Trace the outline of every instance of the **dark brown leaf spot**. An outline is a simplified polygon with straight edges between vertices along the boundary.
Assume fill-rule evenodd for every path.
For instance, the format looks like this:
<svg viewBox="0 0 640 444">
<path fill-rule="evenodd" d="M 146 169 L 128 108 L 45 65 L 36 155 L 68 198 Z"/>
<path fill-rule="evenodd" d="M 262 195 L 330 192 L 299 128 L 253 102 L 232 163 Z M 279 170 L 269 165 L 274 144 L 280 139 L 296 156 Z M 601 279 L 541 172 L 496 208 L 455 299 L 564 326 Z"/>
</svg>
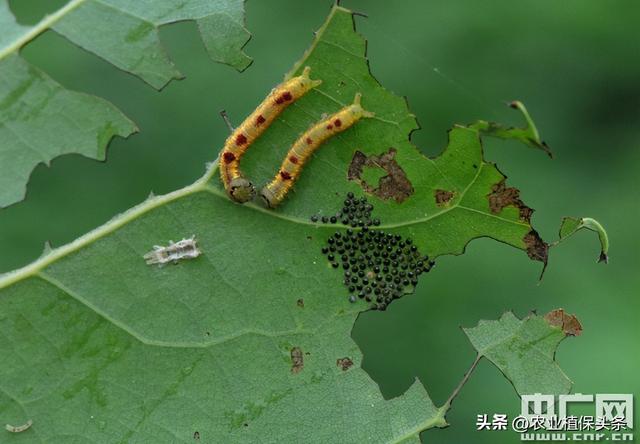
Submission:
<svg viewBox="0 0 640 444">
<path fill-rule="evenodd" d="M 289 161 L 294 164 L 297 164 L 299 160 L 296 156 L 292 155 L 289 157 Z"/>
<path fill-rule="evenodd" d="M 340 119 L 335 119 L 333 123 L 334 123 L 335 127 L 341 127 L 342 123 Z"/>
<path fill-rule="evenodd" d="M 283 180 L 291 180 L 291 174 L 286 171 L 280 171 L 280 175 Z"/>
<path fill-rule="evenodd" d="M 544 317 L 545 319 L 550 325 L 561 328 L 565 335 L 576 336 L 580 335 L 582 331 L 582 326 L 576 316 L 568 314 L 562 309 L 557 309 L 547 313 Z"/>
<path fill-rule="evenodd" d="M 394 200 L 399 203 L 405 200 L 415 192 L 404 171 L 394 159 L 396 152 L 395 148 L 390 148 L 388 151 L 377 156 L 375 155 L 367 156 L 360 151 L 356 151 L 349 166 L 347 174 L 348 179 L 356 182 L 360 184 L 364 191 L 385 200 Z M 380 168 L 387 172 L 387 175 L 379 179 L 377 186 L 370 185 L 362 178 L 363 172 L 365 167 L 370 168 Z"/>
<path fill-rule="evenodd" d="M 303 369 L 304 365 L 304 361 L 302 349 L 299 347 L 293 347 L 290 353 L 292 365 L 291 368 L 291 372 L 295 374 L 299 373 Z"/>
<path fill-rule="evenodd" d="M 259 126 L 265 122 L 266 120 L 263 115 L 258 115 L 256 119 L 256 126 Z"/>
<path fill-rule="evenodd" d="M 353 364 L 353 361 L 348 357 L 343 357 L 345 358 L 341 358 L 337 359 L 336 363 L 338 367 L 342 369 L 343 371 L 347 371 Z"/>
<path fill-rule="evenodd" d="M 436 189 L 434 193 L 435 199 L 436 204 L 440 206 L 448 204 L 449 201 L 453 198 L 455 194 L 454 192 L 440 189 Z"/>
<path fill-rule="evenodd" d="M 503 180 L 493 186 L 492 191 L 488 196 L 490 211 L 494 214 L 501 213 L 502 209 L 508 206 L 514 206 L 519 209 L 519 216 L 522 221 L 530 223 L 531 216 L 534 210 L 526 206 L 521 199 L 519 195 L 520 191 L 513 187 L 506 187 L 505 180 Z"/>
<path fill-rule="evenodd" d="M 539 235 L 536 231 L 532 229 L 531 231 L 524 236 L 523 240 L 525 244 L 527 253 L 530 258 L 537 261 L 543 262 L 546 268 L 548 256 L 549 245 L 542 240 Z"/>
</svg>

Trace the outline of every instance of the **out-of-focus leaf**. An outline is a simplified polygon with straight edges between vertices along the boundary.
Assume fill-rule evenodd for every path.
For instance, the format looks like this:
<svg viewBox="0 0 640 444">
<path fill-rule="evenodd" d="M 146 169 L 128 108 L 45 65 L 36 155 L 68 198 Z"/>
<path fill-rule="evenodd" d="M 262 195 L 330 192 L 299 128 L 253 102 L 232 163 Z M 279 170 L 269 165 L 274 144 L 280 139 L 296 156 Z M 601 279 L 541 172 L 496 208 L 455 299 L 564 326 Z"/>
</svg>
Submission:
<svg viewBox="0 0 640 444">
<path fill-rule="evenodd" d="M 128 0 L 85 0 L 53 25 L 53 29 L 81 47 L 96 54 L 116 66 L 141 78 L 156 88 L 160 88 L 172 79 L 182 77 L 161 46 L 158 28 L 163 25 L 186 20 L 195 20 L 208 51 L 213 59 L 230 65 L 241 71 L 251 63 L 251 59 L 242 52 L 242 48 L 251 36 L 244 26 L 244 0 L 219 0 L 215 1 L 201 0 L 149 0 L 132 2 Z"/>
<path fill-rule="evenodd" d="M 71 0 L 62 8 L 33 26 L 23 26 L 17 23 L 9 8 L 7 0 L 0 0 L 0 209 L 24 198 L 27 183 L 33 169 L 40 163 L 48 164 L 54 158 L 63 154 L 76 153 L 104 161 L 106 148 L 113 135 L 126 137 L 136 130 L 135 125 L 113 106 L 102 99 L 67 90 L 18 55 L 20 48 L 44 31 L 52 28 L 83 48 L 93 52 L 116 66 L 139 77 L 156 88 L 162 88 L 170 79 L 182 77 L 161 46 L 158 29 L 161 25 L 186 20 L 195 20 L 211 59 L 234 66 L 238 70 L 244 69 L 252 62 L 241 50 L 250 37 L 244 26 L 244 0 L 218 0 L 213 2 L 205 0 L 149 0 L 132 2 L 123 0 Z"/>
<path fill-rule="evenodd" d="M 27 183 L 34 167 L 40 163 L 49 164 L 52 159 L 63 154 L 76 153 L 99 160 L 105 160 L 106 147 L 113 136 L 119 135 L 124 137 L 137 130 L 135 125 L 107 101 L 97 97 L 66 90 L 43 72 L 15 54 L 0 60 L 0 207 L 7 206 L 24 198 Z"/>
</svg>

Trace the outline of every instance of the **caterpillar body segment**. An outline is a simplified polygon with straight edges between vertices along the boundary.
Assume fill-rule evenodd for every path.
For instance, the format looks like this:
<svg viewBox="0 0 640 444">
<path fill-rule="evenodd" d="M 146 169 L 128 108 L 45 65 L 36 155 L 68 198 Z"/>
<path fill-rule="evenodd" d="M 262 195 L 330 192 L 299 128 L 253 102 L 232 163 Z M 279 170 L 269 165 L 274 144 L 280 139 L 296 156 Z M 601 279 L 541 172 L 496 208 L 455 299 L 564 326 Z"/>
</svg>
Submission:
<svg viewBox="0 0 640 444">
<path fill-rule="evenodd" d="M 321 80 L 312 80 L 309 75 L 311 69 L 307 66 L 301 75 L 287 80 L 272 90 L 262 103 L 237 127 L 227 139 L 219 157 L 221 179 L 227 193 L 232 200 L 239 203 L 244 203 L 252 199 L 255 195 L 255 189 L 252 183 L 242 173 L 239 166 L 240 160 L 250 145 L 265 131 L 284 109 L 311 90 L 321 84 Z"/>
<path fill-rule="evenodd" d="M 356 93 L 353 104 L 343 108 L 336 113 L 315 124 L 297 139 L 287 154 L 278 172 L 270 183 L 263 187 L 260 194 L 266 206 L 273 209 L 282 202 L 300 175 L 305 164 L 310 158 L 314 151 L 318 149 L 323 143 L 336 134 L 346 130 L 355 124 L 362 118 L 374 117 L 374 113 L 364 110 L 361 105 L 361 93 Z"/>
</svg>

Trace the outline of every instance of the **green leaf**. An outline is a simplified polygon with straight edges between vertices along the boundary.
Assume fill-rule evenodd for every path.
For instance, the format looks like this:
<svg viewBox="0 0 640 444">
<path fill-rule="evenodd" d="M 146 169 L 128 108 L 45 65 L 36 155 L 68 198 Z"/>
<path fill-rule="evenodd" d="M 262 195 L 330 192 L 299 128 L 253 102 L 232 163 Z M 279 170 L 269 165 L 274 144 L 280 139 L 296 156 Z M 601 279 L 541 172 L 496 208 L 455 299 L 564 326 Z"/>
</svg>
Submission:
<svg viewBox="0 0 640 444">
<path fill-rule="evenodd" d="M 137 2 L 118 0 L 99 1 L 93 0 L 72 0 L 59 10 L 32 27 L 19 25 L 10 11 L 7 0 L 0 0 L 0 121 L 0 208 L 23 199 L 31 172 L 39 162 L 48 164 L 52 159 L 63 154 L 76 153 L 104 161 L 106 147 L 114 135 L 126 137 L 137 130 L 134 124 L 112 105 L 101 99 L 65 89 L 37 68 L 32 66 L 18 55 L 18 49 L 51 27 L 78 45 L 98 55 L 116 66 L 141 78 L 156 88 L 160 88 L 173 78 L 181 77 L 160 44 L 158 26 L 184 20 L 195 20 L 208 52 L 212 59 L 234 66 L 238 70 L 244 69 L 252 62 L 241 50 L 250 37 L 243 24 L 244 10 L 243 0 L 223 0 L 212 2 L 204 0 Z"/>
<path fill-rule="evenodd" d="M 287 109 L 242 159 L 245 172 L 260 185 L 274 175 L 288 147 L 309 124 L 351 102 L 356 92 L 362 92 L 364 106 L 377 114 L 326 143 L 308 164 L 294 192 L 276 212 L 256 204 L 236 205 L 227 198 L 217 179 L 215 163 L 195 184 L 163 196 L 152 198 L 70 244 L 51 251 L 32 264 L 0 278 L 0 352 L 6 359 L 0 370 L 0 421 L 19 425 L 32 418 L 31 438 L 51 442 L 66 440 L 70 433 L 99 442 L 189 442 L 197 431 L 203 442 L 316 441 L 367 442 L 417 442 L 420 431 L 445 425 L 447 405 L 437 408 L 418 381 L 400 397 L 385 401 L 375 383 L 361 368 L 362 355 L 349 335 L 358 313 L 368 307 L 363 303 L 348 303 L 342 275 L 329 265 L 319 251 L 336 226 L 311 224 L 310 214 L 335 214 L 347 190 L 362 194 L 365 187 L 385 231 L 412 237 L 420 249 L 432 256 L 461 253 L 471 239 L 488 236 L 526 251 L 532 258 L 546 261 L 546 246 L 529 223 L 530 212 L 494 165 L 483 160 L 479 130 L 458 126 L 451 131 L 449 147 L 436 159 L 425 158 L 407 139 L 417 125 L 404 100 L 383 89 L 368 71 L 364 39 L 354 32 L 352 13 L 336 6 L 308 52 L 289 75 L 308 65 L 323 84 Z M 143 255 L 156 245 L 196 234 L 202 255 L 196 259 L 161 268 L 144 264 Z M 353 159 L 373 158 L 393 176 L 385 188 L 364 182 L 381 176 L 346 177 Z"/>
<path fill-rule="evenodd" d="M 348 191 L 359 193 L 369 189 L 366 179 L 377 175 L 369 167 L 364 170 L 365 177 L 344 181 L 353 160 L 357 161 L 356 150 L 367 156 L 392 157 L 388 163 L 372 162 L 388 169 L 399 167 L 407 180 L 391 187 L 390 192 L 370 195 L 375 204 L 376 215 L 384 222 L 386 229 L 418 239 L 422 249 L 434 257 L 444 254 L 462 254 L 467 243 L 473 239 L 487 236 L 526 251 L 531 258 L 546 263 L 548 246 L 531 226 L 530 217 L 533 211 L 519 199 L 519 190 L 506 186 L 505 177 L 493 163 L 484 160 L 479 130 L 475 127 L 456 126 L 449 132 L 449 144 L 440 156 L 428 159 L 407 140 L 409 135 L 418 125 L 405 100 L 384 89 L 370 73 L 365 57 L 365 40 L 353 36 L 351 15 L 339 9 L 320 31 L 310 51 L 286 77 L 300 74 L 305 66 L 312 67 L 312 77 L 322 79 L 323 83 L 286 111 L 252 147 L 243 160 L 243 171 L 257 184 L 267 183 L 278 169 L 288 147 L 301 133 L 325 114 L 334 112 L 351 103 L 356 92 L 361 92 L 363 106 L 376 114 L 375 118 L 363 120 L 350 130 L 330 140 L 316 153 L 297 183 L 295 191 L 274 214 L 306 222 L 312 214 L 332 214 L 341 208 L 341 196 Z M 402 198 L 403 184 L 411 189 L 410 196 Z M 445 200 L 440 199 L 444 191 L 451 197 Z"/>
<path fill-rule="evenodd" d="M 581 331 L 580 324 L 574 316 L 568 315 L 561 310 L 555 310 L 543 317 L 533 314 L 521 320 L 511 312 L 507 312 L 497 321 L 480 321 L 477 327 L 463 329 L 479 355 L 488 359 L 510 380 L 519 395 L 536 393 L 555 394 L 565 394 L 569 392 L 572 384 L 555 361 L 555 352 L 560 342 L 568 335 L 578 335 Z"/>
<path fill-rule="evenodd" d="M 521 111 L 527 125 L 525 128 L 510 127 L 508 128 L 499 123 L 481 120 L 471 125 L 474 128 L 489 136 L 505 139 L 514 139 L 519 141 L 528 146 L 542 150 L 550 157 L 552 157 L 552 152 L 544 141 L 541 140 L 539 133 L 533 120 L 530 116 L 524 104 L 519 101 L 513 101 L 508 104 L 511 108 Z"/>
<path fill-rule="evenodd" d="M 67 14 L 53 25 L 53 29 L 79 46 L 98 55 L 119 68 L 138 76 L 156 88 L 162 88 L 169 80 L 180 78 L 180 74 L 168 57 L 161 45 L 158 28 L 163 25 L 186 20 L 195 20 L 208 51 L 213 59 L 230 65 L 241 71 L 251 63 L 251 59 L 242 52 L 242 48 L 250 38 L 250 34 L 243 26 L 244 0 L 221 0 L 214 2 L 203 0 L 156 0 L 152 2 L 133 2 L 126 0 L 75 0 L 76 6 Z"/>
<path fill-rule="evenodd" d="M 52 159 L 63 154 L 76 153 L 99 160 L 105 160 L 106 146 L 114 135 L 126 136 L 137 130 L 134 124 L 108 102 L 97 97 L 66 90 L 43 72 L 15 54 L 0 61 L 0 166 L 0 208 L 24 199 L 28 180 L 34 167 L 40 163 L 49 164 Z"/>
<path fill-rule="evenodd" d="M 584 229 L 596 232 L 598 235 L 601 246 L 601 250 L 598 261 L 608 263 L 608 257 L 609 243 L 608 236 L 605 229 L 597 220 L 590 218 L 584 218 L 567 217 L 563 218 L 559 232 L 559 239 L 554 246 L 573 235 L 579 231 Z"/>
<path fill-rule="evenodd" d="M 97 230 L 64 247 L 56 249 L 31 266 L 4 277 L 0 285 L 0 331 L 3 337 L 0 354 L 21 359 L 9 359 L 0 369 L 0 405 L 4 406 L 0 419 L 19 424 L 23 417 L 34 420 L 33 430 L 42 439 L 59 440 L 70 425 L 70 418 L 81 418 L 92 438 L 100 442 L 138 441 L 171 442 L 189 439 L 197 430 L 204 441 L 218 442 L 259 441 L 269 435 L 281 442 L 299 442 L 309 435 L 326 442 L 337 433 L 356 443 L 374 435 L 384 442 L 399 442 L 428 428 L 445 425 L 442 411 L 435 407 L 418 381 L 402 397 L 384 401 L 377 386 L 360 367 L 362 355 L 349 335 L 359 309 L 341 296 L 340 279 L 318 256 L 319 238 L 309 226 L 259 213 L 254 228 L 247 230 L 246 208 L 228 202 L 204 181 L 172 194 L 152 199 Z M 196 260 L 162 268 L 146 266 L 141 256 L 155 243 L 186 231 L 197 233 L 204 256 Z M 265 239 L 272 239 L 274 249 L 293 253 L 259 257 Z M 294 374 L 291 353 L 296 347 L 302 351 L 304 367 Z M 346 357 L 354 364 L 347 368 L 339 362 Z M 300 421 L 300 417 L 325 418 L 321 421 Z M 242 242 L 239 252 L 229 242 Z M 275 232 L 288 235 L 273 238 Z"/>
<path fill-rule="evenodd" d="M 132 2 L 125 0 L 71 0 L 62 8 L 32 27 L 17 25 L 6 0 L 0 0 L 0 21 L 3 31 L 0 41 L 0 60 L 18 51 L 22 46 L 48 29 L 53 29 L 79 46 L 98 55 L 119 68 L 136 75 L 156 88 L 162 88 L 169 80 L 182 77 L 163 49 L 159 36 L 159 26 L 192 19 L 196 22 L 202 38 L 212 59 L 232 66 L 241 71 L 251 64 L 251 59 L 241 51 L 250 38 L 250 34 L 244 27 L 244 0 L 220 0 L 213 2 L 205 0 L 156 0 L 152 2 Z"/>
</svg>

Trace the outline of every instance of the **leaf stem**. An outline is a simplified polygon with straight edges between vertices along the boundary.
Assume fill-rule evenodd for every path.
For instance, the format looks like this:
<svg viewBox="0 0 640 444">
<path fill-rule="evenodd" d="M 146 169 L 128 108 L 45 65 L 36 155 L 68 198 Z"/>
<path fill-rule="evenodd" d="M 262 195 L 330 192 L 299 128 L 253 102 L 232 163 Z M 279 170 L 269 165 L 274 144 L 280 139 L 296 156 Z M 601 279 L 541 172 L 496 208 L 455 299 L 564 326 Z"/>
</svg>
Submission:
<svg viewBox="0 0 640 444">
<path fill-rule="evenodd" d="M 0 290 L 31 276 L 38 274 L 44 268 L 62 258 L 100 239 L 144 214 L 154 209 L 183 197 L 200 192 L 209 191 L 208 183 L 217 170 L 217 161 L 209 164 L 204 175 L 191 185 L 161 196 L 150 197 L 139 205 L 135 206 L 101 226 L 65 245 L 47 252 L 37 260 L 21 268 L 0 275 Z"/>
<path fill-rule="evenodd" d="M 470 367 L 467 371 L 462 379 L 458 385 L 454 390 L 445 403 L 442 408 L 446 411 L 450 409 L 453 402 L 463 387 L 466 383 L 477 366 L 482 357 L 482 354 L 478 354 Z"/>
<path fill-rule="evenodd" d="M 18 50 L 27 43 L 45 31 L 49 29 L 59 20 L 67 14 L 75 9 L 85 2 L 85 0 L 71 0 L 69 3 L 52 14 L 46 16 L 34 26 L 30 28 L 27 32 L 4 48 L 0 52 L 0 60 Z"/>
<path fill-rule="evenodd" d="M 482 354 L 477 354 L 475 359 L 470 367 L 465 374 L 463 378 L 444 404 L 438 408 L 438 412 L 436 416 L 430 419 L 404 435 L 400 440 L 393 442 L 400 443 L 414 436 L 418 436 L 421 432 L 434 427 L 442 428 L 448 426 L 448 424 L 445 417 L 454 400 L 468 380 L 482 358 Z"/>
</svg>

